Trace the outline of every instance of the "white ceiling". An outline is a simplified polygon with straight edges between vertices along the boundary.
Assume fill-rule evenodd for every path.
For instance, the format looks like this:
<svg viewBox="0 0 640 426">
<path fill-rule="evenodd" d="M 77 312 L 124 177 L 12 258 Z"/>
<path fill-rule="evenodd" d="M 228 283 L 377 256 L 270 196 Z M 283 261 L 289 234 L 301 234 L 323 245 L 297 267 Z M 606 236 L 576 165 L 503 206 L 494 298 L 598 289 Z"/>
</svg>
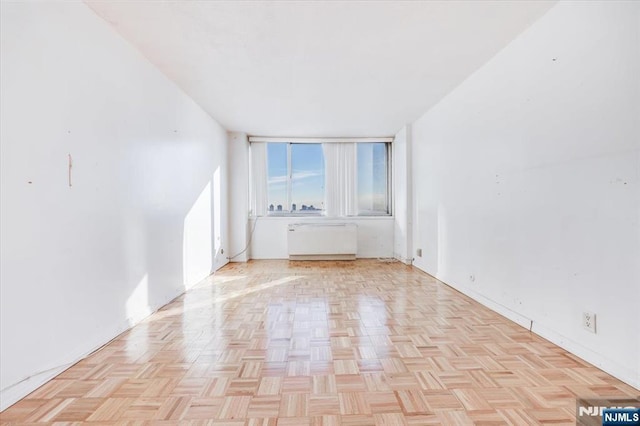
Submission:
<svg viewBox="0 0 640 426">
<path fill-rule="evenodd" d="M 427 2 L 373 1 L 348 2 L 334 1 L 229 2 L 181 1 L 157 2 L 149 1 L 88 2 L 89 6 L 112 26 L 228 130 L 268 136 L 392 136 L 404 125 L 418 118 L 549 9 L 553 3 L 536 1 L 431 1 Z"/>
</svg>

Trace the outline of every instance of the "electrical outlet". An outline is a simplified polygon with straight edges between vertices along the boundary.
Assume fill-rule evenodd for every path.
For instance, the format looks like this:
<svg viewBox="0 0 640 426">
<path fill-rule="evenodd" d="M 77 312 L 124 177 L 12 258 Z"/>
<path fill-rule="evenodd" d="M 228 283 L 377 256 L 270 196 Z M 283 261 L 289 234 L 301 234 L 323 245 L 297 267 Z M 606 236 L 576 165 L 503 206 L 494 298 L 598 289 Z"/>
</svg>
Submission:
<svg viewBox="0 0 640 426">
<path fill-rule="evenodd" d="M 591 312 L 583 312 L 583 327 L 587 330 L 595 334 L 596 332 L 596 314 Z"/>
<path fill-rule="evenodd" d="M 420 248 L 419 247 L 416 251 L 416 255 L 419 257 L 422 257 L 422 249 Z"/>
</svg>

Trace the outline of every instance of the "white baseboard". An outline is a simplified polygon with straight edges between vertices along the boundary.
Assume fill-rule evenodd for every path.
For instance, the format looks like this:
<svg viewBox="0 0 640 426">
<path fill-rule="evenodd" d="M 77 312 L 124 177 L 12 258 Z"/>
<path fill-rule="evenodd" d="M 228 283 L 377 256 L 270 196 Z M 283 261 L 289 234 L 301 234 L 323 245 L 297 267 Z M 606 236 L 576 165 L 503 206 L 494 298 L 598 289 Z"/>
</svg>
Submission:
<svg viewBox="0 0 640 426">
<path fill-rule="evenodd" d="M 0 391 L 0 412 L 14 404 L 34 391 L 47 382 L 63 372 L 91 354 L 121 334 L 132 328 L 164 306 L 171 302 L 176 298 L 183 294 L 187 290 L 180 288 L 168 295 L 167 300 L 150 307 L 145 316 L 141 314 L 128 318 L 109 330 L 106 330 L 102 333 L 100 338 L 96 338 L 81 348 L 78 347 L 68 353 L 64 358 L 65 361 L 57 362 L 55 367 L 48 368 L 16 383 Z"/>
<path fill-rule="evenodd" d="M 405 258 L 400 255 L 396 253 L 395 252 L 393 258 L 407 265 L 411 266 L 413 263 L 413 258 Z"/>
<path fill-rule="evenodd" d="M 414 266 L 418 269 L 426 273 L 474 300 L 486 307 L 512 321 L 526 329 L 531 329 L 532 332 L 571 353 L 581 359 L 591 364 L 636 389 L 640 390 L 640 378 L 633 370 L 610 359 L 561 334 L 554 330 L 505 306 L 498 303 L 466 287 L 456 285 L 442 280 L 436 276 L 432 275 L 427 271 L 415 265 Z"/>
<path fill-rule="evenodd" d="M 42 374 L 31 377 L 0 392 L 0 411 L 2 411 L 9 407 L 35 390 L 70 367 L 65 366 L 54 369 Z"/>
</svg>

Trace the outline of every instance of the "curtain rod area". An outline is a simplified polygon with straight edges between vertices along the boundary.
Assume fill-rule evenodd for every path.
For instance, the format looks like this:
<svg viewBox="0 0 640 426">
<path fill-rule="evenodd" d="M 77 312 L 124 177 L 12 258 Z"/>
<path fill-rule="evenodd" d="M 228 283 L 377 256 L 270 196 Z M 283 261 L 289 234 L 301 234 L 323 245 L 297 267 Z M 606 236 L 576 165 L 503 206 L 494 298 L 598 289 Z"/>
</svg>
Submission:
<svg viewBox="0 0 640 426">
<path fill-rule="evenodd" d="M 394 138 L 392 137 L 375 137 L 357 138 L 353 137 L 337 138 L 331 138 L 313 137 L 309 138 L 291 137 L 271 137 L 249 136 L 249 142 L 260 142 L 264 143 L 275 142 L 302 143 L 363 143 L 386 142 L 393 142 Z"/>
</svg>

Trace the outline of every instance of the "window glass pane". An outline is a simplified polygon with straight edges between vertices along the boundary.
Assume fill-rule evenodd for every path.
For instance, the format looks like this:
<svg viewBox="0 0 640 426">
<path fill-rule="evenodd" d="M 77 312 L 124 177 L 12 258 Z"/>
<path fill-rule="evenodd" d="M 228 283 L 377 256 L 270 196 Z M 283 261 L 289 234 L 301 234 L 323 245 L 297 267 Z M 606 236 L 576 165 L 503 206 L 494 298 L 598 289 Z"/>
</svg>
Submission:
<svg viewBox="0 0 640 426">
<path fill-rule="evenodd" d="M 298 213 L 317 213 L 324 210 L 324 179 L 325 175 L 324 170 L 324 158 L 321 144 L 291 144 L 291 151 L 292 183 L 291 192 L 291 211 Z"/>
<path fill-rule="evenodd" d="M 358 207 L 360 213 L 388 214 L 387 180 L 387 148 L 385 143 L 357 143 L 358 167 Z"/>
<path fill-rule="evenodd" d="M 267 168 L 268 179 L 267 192 L 268 190 L 267 203 L 269 212 L 287 211 L 287 191 L 288 175 L 287 144 L 283 143 L 267 143 Z"/>
</svg>

